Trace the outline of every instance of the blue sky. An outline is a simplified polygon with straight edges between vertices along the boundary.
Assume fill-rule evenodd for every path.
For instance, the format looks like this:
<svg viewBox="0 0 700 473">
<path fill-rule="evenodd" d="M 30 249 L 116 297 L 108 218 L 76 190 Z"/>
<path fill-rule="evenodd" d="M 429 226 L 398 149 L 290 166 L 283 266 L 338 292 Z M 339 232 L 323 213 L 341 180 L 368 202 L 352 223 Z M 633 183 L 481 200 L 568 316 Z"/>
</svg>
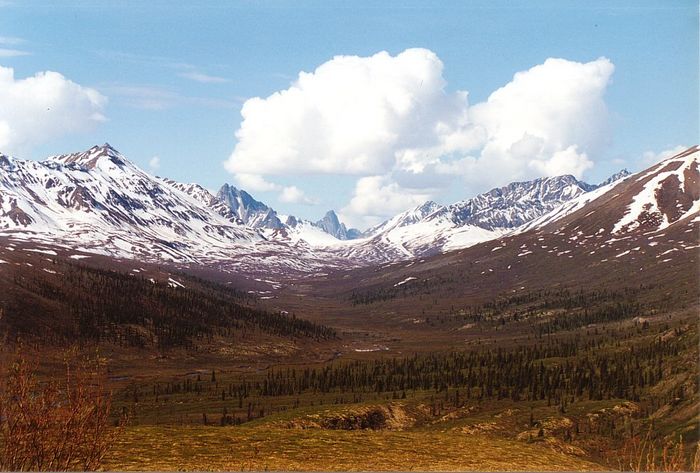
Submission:
<svg viewBox="0 0 700 473">
<path fill-rule="evenodd" d="M 225 182 L 243 183 L 242 170 L 248 175 L 260 159 L 259 177 L 266 182 L 251 192 L 282 212 L 317 219 L 329 208 L 337 209 L 354 225 L 365 226 L 427 197 L 446 204 L 516 178 L 528 178 L 557 169 L 578 169 L 585 180 L 596 182 L 622 167 L 640 171 L 656 153 L 698 141 L 698 10 L 696 1 L 574 1 L 498 2 L 198 2 L 196 6 L 180 6 L 178 2 L 78 1 L 54 2 L 0 1 L 0 66 L 13 69 L 15 82 L 44 71 L 54 71 L 83 88 L 97 90 L 107 101 L 96 105 L 102 118 L 70 130 L 48 122 L 46 137 L 29 134 L 21 143 L 10 135 L 7 147 L 20 157 L 40 159 L 48 155 L 79 150 L 107 141 L 146 170 L 154 156 L 160 157 L 156 174 L 217 189 Z M 400 67 L 395 58 L 411 47 L 435 54 L 414 59 L 430 75 L 442 63 L 437 86 L 452 104 L 444 105 L 441 99 L 423 113 L 439 117 L 423 124 L 429 127 L 444 119 L 437 113 L 459 101 L 458 91 L 468 91 L 469 106 L 487 101 L 491 93 L 513 81 L 514 74 L 544 64 L 548 58 L 562 58 L 574 64 L 588 64 L 604 56 L 615 69 L 600 72 L 606 81 L 599 91 L 606 108 L 603 119 L 597 102 L 570 109 L 587 111 L 579 127 L 593 130 L 583 138 L 576 130 L 543 138 L 537 161 L 512 167 L 516 156 L 493 158 L 484 143 L 499 139 L 492 111 L 484 111 L 487 133 L 480 143 L 436 150 L 432 134 L 411 147 L 442 166 L 442 171 L 397 158 L 380 169 L 370 163 L 364 168 L 344 166 L 348 153 L 340 153 L 331 164 L 305 168 L 303 155 L 294 169 L 281 166 L 287 155 L 269 158 L 268 141 L 276 141 L 275 131 L 258 130 L 271 123 L 265 115 L 284 113 L 297 102 L 260 107 L 251 118 L 245 146 L 238 149 L 231 165 L 224 167 L 238 143 L 242 104 L 251 97 L 266 97 L 289 88 L 301 71 L 311 72 L 340 55 L 367 58 L 386 50 L 386 68 Z M 300 154 L 316 148 L 307 142 L 335 124 L 304 125 L 305 137 L 289 136 L 289 147 L 300 146 Z M 376 160 L 379 152 L 405 154 L 409 137 L 401 137 L 397 143 L 368 150 L 366 160 Z M 300 102 L 333 85 L 331 73 L 325 83 L 319 75 Z M 297 126 L 273 117 L 277 133 L 300 133 Z M 364 137 L 351 136 L 351 152 L 363 154 Z M 553 84 L 569 80 L 550 64 Z M 318 150 L 322 160 L 337 147 L 331 142 Z M 317 105 L 310 104 L 303 121 L 317 115 Z M 373 94 L 371 79 L 357 94 Z M 6 113 L 7 129 L 14 130 L 12 121 L 17 114 Z M 406 116 L 389 130 L 406 129 Z M 465 129 L 453 115 L 455 134 Z M 412 57 L 401 74 L 411 75 Z M 475 157 L 467 163 L 460 161 L 465 155 Z M 401 172 L 410 172 L 412 185 Z"/>
</svg>

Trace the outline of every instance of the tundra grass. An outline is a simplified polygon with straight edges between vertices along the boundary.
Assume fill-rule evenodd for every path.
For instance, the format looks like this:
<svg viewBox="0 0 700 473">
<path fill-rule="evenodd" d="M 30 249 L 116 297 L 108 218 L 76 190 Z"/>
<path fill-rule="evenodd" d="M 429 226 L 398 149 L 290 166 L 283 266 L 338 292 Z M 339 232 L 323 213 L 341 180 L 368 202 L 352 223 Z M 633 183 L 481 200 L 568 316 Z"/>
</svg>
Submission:
<svg viewBox="0 0 700 473">
<path fill-rule="evenodd" d="M 603 466 L 577 457 L 557 452 L 541 445 L 484 435 L 473 435 L 456 432 L 368 431 L 349 431 L 314 429 L 284 429 L 260 425 L 223 427 L 185 426 L 180 427 L 144 426 L 127 428 L 107 458 L 104 467 L 109 470 L 227 470 L 231 471 L 258 470 L 357 471 L 378 470 L 468 471 L 472 470 L 491 471 L 537 470 L 542 471 L 585 471 L 604 470 Z"/>
</svg>

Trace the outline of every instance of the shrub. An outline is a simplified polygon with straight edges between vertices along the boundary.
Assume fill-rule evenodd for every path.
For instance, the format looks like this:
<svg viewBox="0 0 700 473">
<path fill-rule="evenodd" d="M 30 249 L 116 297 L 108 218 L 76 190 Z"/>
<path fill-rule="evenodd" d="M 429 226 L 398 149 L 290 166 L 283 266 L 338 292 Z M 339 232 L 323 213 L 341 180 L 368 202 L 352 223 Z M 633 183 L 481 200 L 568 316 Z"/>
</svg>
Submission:
<svg viewBox="0 0 700 473">
<path fill-rule="evenodd" d="M 123 419 L 116 428 L 109 425 L 111 402 L 111 393 L 105 390 L 104 363 L 97 359 L 79 359 L 74 353 L 66 357 L 64 376 L 40 382 L 36 374 L 36 364 L 30 363 L 24 356 L 17 356 L 7 369 L 0 384 L 0 470 L 52 470 L 96 470 L 121 429 Z"/>
</svg>

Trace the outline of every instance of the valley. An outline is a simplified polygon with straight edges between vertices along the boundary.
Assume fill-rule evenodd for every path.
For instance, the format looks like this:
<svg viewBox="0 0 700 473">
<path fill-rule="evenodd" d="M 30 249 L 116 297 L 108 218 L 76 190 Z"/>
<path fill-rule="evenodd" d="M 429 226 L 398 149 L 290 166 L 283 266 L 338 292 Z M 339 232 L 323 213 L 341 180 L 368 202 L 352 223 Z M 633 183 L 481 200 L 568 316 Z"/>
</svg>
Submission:
<svg viewBox="0 0 700 473">
<path fill-rule="evenodd" d="M 698 466 L 698 328 L 700 217 L 700 152 L 695 146 L 642 172 L 588 188 L 567 178 L 517 183 L 481 197 L 456 206 L 426 205 L 390 220 L 370 235 L 316 246 L 270 218 L 272 210 L 265 206 L 261 227 L 243 222 L 244 214 L 207 194 L 195 194 L 133 168 L 112 149 L 96 148 L 84 154 L 41 165 L 77 181 L 96 169 L 117 183 L 56 193 L 62 198 L 47 203 L 47 179 L 25 174 L 25 188 L 2 176 L 0 223 L 0 328 L 4 340 L 0 360 L 7 367 L 18 355 L 36 360 L 40 379 L 57 374 L 69 347 L 106 359 L 106 382 L 113 394 L 111 422 L 128 419 L 103 462 L 107 470 L 579 470 L 690 469 Z M 534 196 L 503 197 L 525 186 Z M 426 227 L 439 236 L 425 241 Z M 459 240 L 466 232 L 480 238 Z"/>
</svg>

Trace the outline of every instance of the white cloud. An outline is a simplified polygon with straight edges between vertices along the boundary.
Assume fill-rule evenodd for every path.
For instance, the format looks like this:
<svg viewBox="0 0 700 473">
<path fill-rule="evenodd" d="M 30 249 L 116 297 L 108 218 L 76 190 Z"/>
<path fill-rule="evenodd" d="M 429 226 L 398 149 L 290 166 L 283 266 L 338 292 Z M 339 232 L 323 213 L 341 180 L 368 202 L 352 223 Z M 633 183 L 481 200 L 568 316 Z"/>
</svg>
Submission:
<svg viewBox="0 0 700 473">
<path fill-rule="evenodd" d="M 431 192 L 413 190 L 400 187 L 396 182 L 392 182 L 387 176 L 367 176 L 359 179 L 356 184 L 354 195 L 348 205 L 340 211 L 341 219 L 352 226 L 362 228 L 377 224 L 388 218 L 409 208 L 420 204 L 432 198 Z"/>
<path fill-rule="evenodd" d="M 287 187 L 284 187 L 279 197 L 279 201 L 285 203 L 298 204 L 311 205 L 315 205 L 316 201 L 306 196 L 304 192 L 295 186 L 291 186 Z"/>
<path fill-rule="evenodd" d="M 613 64 L 605 57 L 586 63 L 551 58 L 525 71 L 516 73 L 509 83 L 493 92 L 486 101 L 470 106 L 467 91 L 447 92 L 442 63 L 434 52 L 424 49 L 409 49 L 395 56 L 382 51 L 370 57 L 337 56 L 309 73 L 302 72 L 289 88 L 275 93 L 266 98 L 255 97 L 246 101 L 241 112 L 243 120 L 236 133 L 237 143 L 224 167 L 236 176 L 253 174 L 264 181 L 264 176 L 298 174 L 358 175 L 358 180 L 353 199 L 343 210 L 346 218 L 380 217 L 396 210 L 404 210 L 425 196 L 458 180 L 474 190 L 544 175 L 573 174 L 579 178 L 594 165 L 593 159 L 609 142 L 608 114 L 604 96 L 614 70 Z M 378 212 L 379 202 L 367 193 L 377 193 L 387 200 L 382 203 L 389 210 Z"/>
<path fill-rule="evenodd" d="M 103 114 L 107 99 L 96 90 L 76 84 L 57 72 L 45 71 L 24 79 L 15 79 L 13 69 L 0 66 L 0 150 L 12 153 L 17 153 L 37 144 L 65 134 L 85 131 L 106 120 Z"/>
<path fill-rule="evenodd" d="M 17 57 L 31 55 L 31 53 L 22 50 L 5 48 L 0 48 L 0 57 L 4 58 Z"/>
<path fill-rule="evenodd" d="M 153 156 L 148 162 L 149 168 L 153 171 L 157 171 L 160 167 L 160 157 L 158 156 Z"/>
<path fill-rule="evenodd" d="M 189 71 L 187 72 L 179 73 L 178 76 L 191 80 L 202 83 L 225 83 L 230 81 L 226 78 L 210 75 L 195 71 Z"/>
<path fill-rule="evenodd" d="M 645 166 L 650 166 L 658 163 L 665 159 L 666 159 L 682 152 L 689 148 L 683 145 L 678 145 L 674 147 L 660 152 L 648 151 L 644 152 L 642 156 L 642 161 Z"/>
<path fill-rule="evenodd" d="M 239 186 L 248 191 L 267 192 L 278 190 L 282 187 L 266 180 L 260 175 L 255 174 L 239 173 L 234 176 L 236 182 Z"/>
<path fill-rule="evenodd" d="M 440 145 L 441 139 L 458 129 L 466 119 L 466 94 L 446 94 L 443 90 L 446 84 L 442 76 L 442 63 L 433 52 L 423 49 L 409 49 L 394 57 L 383 51 L 371 57 L 338 56 L 320 66 L 312 73 L 301 72 L 291 87 L 263 99 L 256 97 L 245 101 L 242 110 L 243 121 L 236 135 L 238 142 L 225 167 L 234 173 L 282 174 L 297 173 L 326 173 L 368 175 L 385 173 L 393 168 L 399 155 L 413 148 L 422 149 Z"/>
<path fill-rule="evenodd" d="M 528 164 L 541 175 L 548 176 L 557 176 L 567 174 L 571 174 L 580 178 L 585 171 L 593 166 L 593 162 L 588 157 L 586 153 L 579 153 L 575 144 L 565 149 L 557 151 L 552 154 L 551 158 L 543 160 L 533 160 Z"/>
<path fill-rule="evenodd" d="M 295 186 L 284 186 L 268 181 L 260 175 L 256 174 L 239 173 L 234 176 L 236 183 L 244 190 L 252 192 L 270 192 L 279 191 L 278 200 L 283 203 L 311 205 L 316 205 L 317 201 L 306 196 L 302 190 Z"/>
<path fill-rule="evenodd" d="M 548 175 L 568 173 L 581 177 L 581 173 L 593 165 L 586 155 L 597 153 L 609 140 L 608 112 L 603 97 L 614 69 L 613 64 L 604 57 L 585 64 L 551 57 L 543 63 L 523 72 L 516 73 L 511 82 L 492 93 L 486 101 L 472 107 L 471 114 L 475 124 L 486 129 L 488 137 L 480 158 L 499 156 L 512 162 L 510 171 L 518 170 L 526 175 L 525 166 Z"/>
<path fill-rule="evenodd" d="M 605 57 L 585 64 L 566 60 L 549 58 L 543 63 L 523 72 L 516 73 L 511 82 L 492 93 L 485 103 L 474 105 L 473 112 L 475 120 L 489 131 L 490 137 L 505 148 L 519 141 L 525 134 L 549 140 L 546 144 L 552 147 L 566 143 L 573 143 L 591 145 L 600 140 L 601 122 L 593 119 L 606 118 L 605 104 L 602 97 L 614 69 L 613 64 Z"/>
<path fill-rule="evenodd" d="M 17 49 L 12 47 L 8 48 L 4 47 L 0 47 L 0 57 L 10 58 L 11 57 L 17 57 L 31 55 L 31 53 L 27 51 Z M 26 42 L 24 39 L 16 37 L 0 36 L 0 46 L 17 46 L 22 44 Z"/>
</svg>

